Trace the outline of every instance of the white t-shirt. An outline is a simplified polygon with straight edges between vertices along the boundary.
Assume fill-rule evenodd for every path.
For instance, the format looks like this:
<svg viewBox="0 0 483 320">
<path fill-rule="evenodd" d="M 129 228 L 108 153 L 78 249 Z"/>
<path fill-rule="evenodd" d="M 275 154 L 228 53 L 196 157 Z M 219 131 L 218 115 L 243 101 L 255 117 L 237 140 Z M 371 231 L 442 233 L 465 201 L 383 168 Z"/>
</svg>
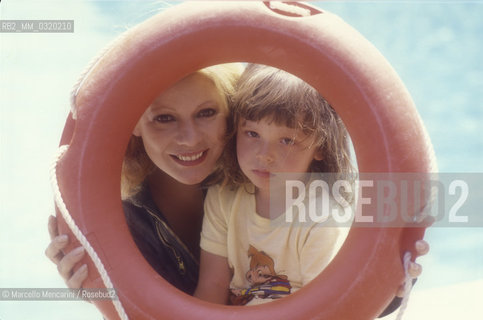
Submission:
<svg viewBox="0 0 483 320">
<path fill-rule="evenodd" d="M 345 238 L 348 228 L 335 227 L 331 218 L 323 223 L 310 222 L 298 223 L 287 223 L 285 213 L 272 220 L 262 217 L 256 213 L 255 195 L 244 187 L 240 187 L 235 191 L 227 187 L 213 186 L 208 191 L 205 201 L 205 212 L 201 237 L 201 248 L 206 251 L 227 258 L 229 267 L 233 269 L 233 277 L 230 284 L 232 303 L 237 304 L 256 304 L 265 302 L 284 296 L 301 288 L 314 278 L 326 267 L 337 252 Z M 331 201 L 331 206 L 338 206 L 335 201 Z"/>
</svg>

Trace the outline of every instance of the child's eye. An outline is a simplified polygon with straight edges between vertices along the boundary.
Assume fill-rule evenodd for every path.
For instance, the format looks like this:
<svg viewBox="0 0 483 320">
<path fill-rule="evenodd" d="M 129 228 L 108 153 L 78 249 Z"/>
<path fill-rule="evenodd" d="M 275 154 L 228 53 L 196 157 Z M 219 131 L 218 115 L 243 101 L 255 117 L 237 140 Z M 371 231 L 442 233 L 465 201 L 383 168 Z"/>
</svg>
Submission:
<svg viewBox="0 0 483 320">
<path fill-rule="evenodd" d="M 215 109 L 211 108 L 206 108 L 208 109 L 203 109 L 199 111 L 198 116 L 199 117 L 210 117 L 214 116 L 217 112 Z"/>
<path fill-rule="evenodd" d="M 246 131 L 246 135 L 252 138 L 255 138 L 259 137 L 258 133 L 257 133 L 254 131 Z"/>
<path fill-rule="evenodd" d="M 170 122 L 175 120 L 174 116 L 167 114 L 162 114 L 154 117 L 154 120 L 155 122 L 164 123 Z"/>
<path fill-rule="evenodd" d="M 293 138 L 282 138 L 281 141 L 282 144 L 287 145 L 293 145 L 295 143 L 295 139 Z"/>
</svg>

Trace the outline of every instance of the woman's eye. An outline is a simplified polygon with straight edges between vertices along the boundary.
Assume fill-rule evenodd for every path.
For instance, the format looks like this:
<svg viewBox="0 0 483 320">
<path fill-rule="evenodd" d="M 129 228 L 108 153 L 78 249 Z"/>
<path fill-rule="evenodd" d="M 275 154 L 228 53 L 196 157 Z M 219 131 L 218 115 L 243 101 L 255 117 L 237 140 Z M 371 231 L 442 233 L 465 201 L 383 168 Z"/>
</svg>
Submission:
<svg viewBox="0 0 483 320">
<path fill-rule="evenodd" d="M 246 135 L 249 137 L 253 138 L 257 138 L 259 136 L 256 132 L 252 131 L 246 131 Z"/>
<path fill-rule="evenodd" d="M 209 108 L 210 109 L 205 109 L 201 110 L 198 114 L 198 117 L 210 117 L 214 116 L 217 112 L 215 109 Z"/>
<path fill-rule="evenodd" d="M 282 144 L 287 145 L 293 145 L 295 143 L 295 139 L 291 138 L 282 138 L 281 140 Z"/>
<path fill-rule="evenodd" d="M 154 121 L 162 123 L 165 123 L 170 122 L 175 120 L 175 119 L 172 115 L 166 114 L 162 114 L 157 116 L 154 118 Z"/>
</svg>

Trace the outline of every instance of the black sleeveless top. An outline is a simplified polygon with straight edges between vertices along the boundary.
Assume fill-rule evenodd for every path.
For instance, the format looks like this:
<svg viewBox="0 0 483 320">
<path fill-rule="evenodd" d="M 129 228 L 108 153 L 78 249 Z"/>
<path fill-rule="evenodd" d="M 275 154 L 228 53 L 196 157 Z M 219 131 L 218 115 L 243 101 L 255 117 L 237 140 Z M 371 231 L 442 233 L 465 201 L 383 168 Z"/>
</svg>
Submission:
<svg viewBox="0 0 483 320">
<path fill-rule="evenodd" d="M 148 185 L 145 183 L 142 188 L 141 191 L 127 200 L 123 201 L 123 205 L 126 221 L 135 242 L 144 257 L 157 273 L 167 280 L 171 284 L 184 292 L 191 295 L 196 288 L 198 278 L 199 262 L 170 228 L 165 218 L 153 201 Z"/>
</svg>

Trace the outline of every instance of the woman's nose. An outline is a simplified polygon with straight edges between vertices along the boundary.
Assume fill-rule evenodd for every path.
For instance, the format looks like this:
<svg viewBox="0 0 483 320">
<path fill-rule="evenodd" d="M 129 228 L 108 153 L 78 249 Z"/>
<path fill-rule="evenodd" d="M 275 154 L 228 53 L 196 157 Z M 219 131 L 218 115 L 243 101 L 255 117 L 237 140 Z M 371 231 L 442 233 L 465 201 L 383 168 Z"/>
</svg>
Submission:
<svg viewBox="0 0 483 320">
<path fill-rule="evenodd" d="M 177 128 L 178 132 L 176 136 L 177 136 L 177 143 L 181 145 L 192 146 L 194 146 L 199 143 L 200 139 L 201 139 L 201 135 L 195 124 L 192 122 L 183 122 L 185 123 L 180 123 L 180 124 Z"/>
</svg>

